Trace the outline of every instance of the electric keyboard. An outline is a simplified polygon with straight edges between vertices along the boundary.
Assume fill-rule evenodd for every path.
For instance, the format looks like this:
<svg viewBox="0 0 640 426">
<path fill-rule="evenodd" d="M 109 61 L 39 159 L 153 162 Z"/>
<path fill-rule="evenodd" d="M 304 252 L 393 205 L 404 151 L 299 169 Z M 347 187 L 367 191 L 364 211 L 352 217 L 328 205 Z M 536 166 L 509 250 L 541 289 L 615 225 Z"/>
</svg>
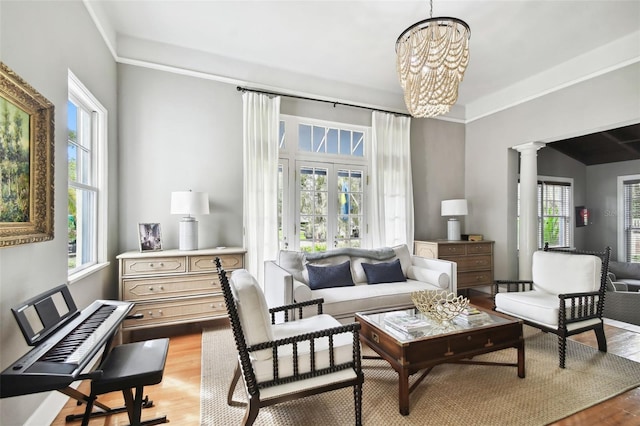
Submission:
<svg viewBox="0 0 640 426">
<path fill-rule="evenodd" d="M 2 398 L 55 390 L 63 392 L 73 381 L 98 377 L 101 372 L 83 373 L 92 359 L 102 350 L 104 358 L 121 322 L 126 318 L 133 307 L 133 303 L 100 299 L 81 311 L 78 311 L 65 284 L 30 300 L 12 309 L 27 343 L 35 347 L 3 371 L 0 376 L 0 397 Z"/>
</svg>

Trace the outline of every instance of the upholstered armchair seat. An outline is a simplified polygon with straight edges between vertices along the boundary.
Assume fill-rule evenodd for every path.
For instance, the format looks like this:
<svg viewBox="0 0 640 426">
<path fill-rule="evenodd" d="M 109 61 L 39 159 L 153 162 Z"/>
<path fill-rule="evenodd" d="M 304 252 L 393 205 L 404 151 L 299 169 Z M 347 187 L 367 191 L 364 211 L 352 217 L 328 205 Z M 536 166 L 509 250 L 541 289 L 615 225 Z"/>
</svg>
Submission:
<svg viewBox="0 0 640 426">
<path fill-rule="evenodd" d="M 590 253 L 570 251 L 548 250 L 534 252 L 532 260 L 532 280 L 526 281 L 516 280 L 512 281 L 502 280 L 496 281 L 494 301 L 496 311 L 520 318 L 527 324 L 558 334 L 559 344 L 559 363 L 561 368 L 565 368 L 566 337 L 589 330 L 594 330 L 597 336 L 599 349 L 606 352 L 606 342 L 602 318 L 605 295 L 606 280 L 610 251 L 608 246 L 604 253 Z"/>
<path fill-rule="evenodd" d="M 315 316 L 278 324 L 272 326 L 273 336 L 276 343 L 286 338 L 308 334 L 323 330 L 341 326 L 337 320 L 326 314 Z M 314 351 L 311 351 L 309 341 L 305 341 L 297 343 L 298 369 L 298 374 L 306 373 L 311 371 L 311 353 L 315 356 L 315 365 L 317 369 L 330 367 L 329 337 L 314 339 Z M 343 333 L 333 336 L 333 354 L 335 363 L 340 364 L 352 361 L 353 353 L 353 337 L 351 333 Z M 294 375 L 293 362 L 293 344 L 286 344 L 278 348 L 277 364 L 279 377 L 288 377 Z M 252 363 L 258 383 L 274 380 L 274 369 L 273 362 L 274 358 L 270 357 L 269 359 L 263 360 L 252 359 Z M 333 378 L 329 375 L 325 378 L 331 382 Z M 356 374 L 352 371 L 354 379 Z"/>
</svg>

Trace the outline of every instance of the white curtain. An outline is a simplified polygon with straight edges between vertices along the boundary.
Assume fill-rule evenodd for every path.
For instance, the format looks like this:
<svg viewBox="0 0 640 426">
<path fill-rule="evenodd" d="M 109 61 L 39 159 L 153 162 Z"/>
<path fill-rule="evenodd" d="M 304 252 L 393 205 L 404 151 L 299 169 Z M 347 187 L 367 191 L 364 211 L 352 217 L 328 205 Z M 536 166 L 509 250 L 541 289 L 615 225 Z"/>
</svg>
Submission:
<svg viewBox="0 0 640 426">
<path fill-rule="evenodd" d="M 263 285 L 264 261 L 276 258 L 278 246 L 277 204 L 279 114 L 280 110 L 280 98 L 247 91 L 243 93 L 243 156 L 244 174 L 243 197 L 244 246 L 247 251 L 245 268 Z"/>
<path fill-rule="evenodd" d="M 400 244 L 406 244 L 413 253 L 414 225 L 414 212 L 410 149 L 410 117 L 399 117 L 391 114 L 374 111 L 372 115 L 372 134 L 371 177 L 370 216 L 371 234 L 373 247 L 394 246 Z"/>
</svg>

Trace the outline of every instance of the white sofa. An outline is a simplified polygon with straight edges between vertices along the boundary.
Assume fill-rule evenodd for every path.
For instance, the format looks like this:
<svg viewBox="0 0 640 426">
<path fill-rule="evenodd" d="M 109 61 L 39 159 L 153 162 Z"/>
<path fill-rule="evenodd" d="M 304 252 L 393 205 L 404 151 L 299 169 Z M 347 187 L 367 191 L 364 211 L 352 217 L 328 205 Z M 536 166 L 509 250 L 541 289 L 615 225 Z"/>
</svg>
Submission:
<svg viewBox="0 0 640 426">
<path fill-rule="evenodd" d="M 320 298 L 324 299 L 323 311 L 344 323 L 353 321 L 355 312 L 406 306 L 411 304 L 410 293 L 417 290 L 443 290 L 456 293 L 457 266 L 455 262 L 436 259 L 428 259 L 411 255 L 406 244 L 391 248 L 369 249 L 357 249 L 353 248 L 335 249 L 319 253 L 310 253 L 280 250 L 277 260 L 265 262 L 265 276 L 264 291 L 269 307 L 273 307 Z M 311 288 L 308 266 L 329 266 L 344 265 L 348 260 L 352 279 L 354 285 L 315 289 Z M 368 284 L 367 275 L 362 264 L 387 264 L 378 266 L 385 267 L 398 259 L 405 281 L 388 282 Z M 367 267 L 371 276 L 371 268 Z"/>
</svg>

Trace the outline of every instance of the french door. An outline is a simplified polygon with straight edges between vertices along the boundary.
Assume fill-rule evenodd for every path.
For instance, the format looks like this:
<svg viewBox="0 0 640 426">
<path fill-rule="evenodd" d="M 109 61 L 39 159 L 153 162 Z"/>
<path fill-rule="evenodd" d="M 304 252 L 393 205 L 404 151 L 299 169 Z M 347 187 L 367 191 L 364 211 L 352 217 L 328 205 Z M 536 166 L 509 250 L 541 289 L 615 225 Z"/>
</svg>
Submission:
<svg viewBox="0 0 640 426">
<path fill-rule="evenodd" d="M 311 252 L 340 247 L 362 247 L 366 231 L 364 204 L 366 176 L 366 168 L 359 165 L 342 164 L 297 160 L 295 164 L 295 169 L 292 188 L 286 188 L 287 164 L 281 164 L 280 170 L 281 194 L 280 235 L 281 248 Z M 292 221 L 286 220 L 293 217 Z M 287 198 L 293 202 L 288 202 Z"/>
</svg>

